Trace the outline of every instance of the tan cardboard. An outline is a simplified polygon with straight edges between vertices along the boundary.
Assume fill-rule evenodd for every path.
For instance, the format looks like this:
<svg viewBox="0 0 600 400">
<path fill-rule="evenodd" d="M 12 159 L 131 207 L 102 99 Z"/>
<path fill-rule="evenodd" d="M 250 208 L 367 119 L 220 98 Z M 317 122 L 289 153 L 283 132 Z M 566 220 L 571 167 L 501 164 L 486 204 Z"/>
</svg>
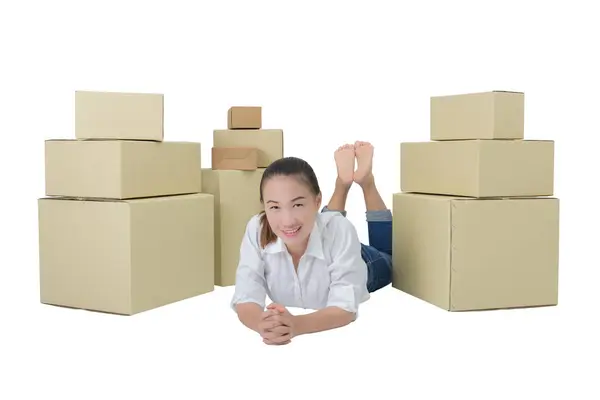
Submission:
<svg viewBox="0 0 600 400">
<path fill-rule="evenodd" d="M 81 91 L 75 91 L 75 138 L 80 139 L 121 139 L 162 141 L 164 136 L 164 98 L 163 94 Z"/>
<path fill-rule="evenodd" d="M 213 170 L 253 170 L 257 169 L 258 159 L 258 151 L 256 148 L 248 147 L 221 147 L 223 148 L 213 147 L 212 150 L 211 162 Z"/>
<path fill-rule="evenodd" d="M 430 140 L 492 139 L 524 139 L 524 93 L 520 92 L 498 91 L 485 92 L 444 96 L 435 96 L 430 98 Z"/>
<path fill-rule="evenodd" d="M 409 192 L 478 197 L 511 197 L 534 196 L 552 196 L 554 189 L 554 141 L 546 140 L 466 140 L 456 141 L 401 142 L 401 192 Z"/>
<path fill-rule="evenodd" d="M 101 140 L 86 141 L 80 140 L 46 140 L 45 145 L 45 172 L 46 196 L 66 196 L 96 198 L 109 198 L 120 199 L 193 193 L 201 192 L 201 180 L 198 173 L 201 165 L 200 143 L 188 142 L 157 142 L 147 141 Z"/>
<path fill-rule="evenodd" d="M 393 195 L 393 277 L 392 286 L 415 297 L 446 310 L 462 311 L 558 305 L 559 200 L 554 198 L 488 199 L 475 199 L 446 196 L 398 193 Z"/>
<path fill-rule="evenodd" d="M 215 285 L 222 286 L 230 286 L 235 284 L 235 277 L 238 264 L 241 242 L 248 222 L 252 216 L 260 212 L 263 208 L 260 202 L 260 181 L 265 169 L 258 169 L 253 171 L 220 170 L 202 169 L 203 192 L 213 194 L 215 198 Z"/>
<path fill-rule="evenodd" d="M 266 168 L 272 162 L 284 156 L 283 130 L 279 129 L 256 129 L 254 130 L 213 130 L 213 146 L 218 148 L 221 147 L 255 147 L 258 151 L 258 159 L 257 168 Z"/>
<path fill-rule="evenodd" d="M 252 106 L 234 106 L 229 108 L 228 113 L 227 125 L 228 129 L 262 129 L 262 107 Z"/>
<path fill-rule="evenodd" d="M 214 197 L 208 193 L 129 200 L 97 200 L 58 198 L 43 198 L 38 200 L 39 220 L 40 294 L 42 303 L 47 304 L 119 314 L 132 315 L 209 292 L 214 289 Z"/>
</svg>

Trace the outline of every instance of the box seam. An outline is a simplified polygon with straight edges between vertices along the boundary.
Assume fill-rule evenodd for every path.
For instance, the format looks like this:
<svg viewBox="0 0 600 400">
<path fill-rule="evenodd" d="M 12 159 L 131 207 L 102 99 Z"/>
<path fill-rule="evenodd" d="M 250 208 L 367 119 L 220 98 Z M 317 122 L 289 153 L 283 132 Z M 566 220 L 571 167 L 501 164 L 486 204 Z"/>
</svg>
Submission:
<svg viewBox="0 0 600 400">
<path fill-rule="evenodd" d="M 455 205 L 454 201 L 450 201 L 449 211 L 450 221 L 450 226 L 449 239 L 450 243 L 449 260 L 449 281 L 448 304 L 448 309 L 451 310 L 453 309 L 452 298 L 453 282 L 453 267 L 454 269 L 453 262 L 454 248 L 453 235 L 455 227 L 454 226 L 454 220 L 453 216 Z"/>
</svg>

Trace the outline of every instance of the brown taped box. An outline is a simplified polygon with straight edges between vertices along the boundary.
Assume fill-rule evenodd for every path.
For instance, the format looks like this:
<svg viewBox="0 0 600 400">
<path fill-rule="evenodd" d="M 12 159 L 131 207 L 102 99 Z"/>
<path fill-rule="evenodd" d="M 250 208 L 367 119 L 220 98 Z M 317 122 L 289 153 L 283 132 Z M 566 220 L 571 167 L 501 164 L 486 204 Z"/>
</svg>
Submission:
<svg viewBox="0 0 600 400">
<path fill-rule="evenodd" d="M 80 139 L 118 139 L 141 140 L 162 141 L 164 136 L 164 98 L 163 94 L 138 93 L 75 91 L 75 138 Z"/>
<path fill-rule="evenodd" d="M 524 96 L 523 92 L 498 91 L 430 97 L 430 140 L 492 139 L 524 139 Z"/>
<path fill-rule="evenodd" d="M 479 199 L 431 195 L 398 193 L 393 196 L 394 225 L 393 230 L 393 287 L 445 310 L 461 311 L 558 305 L 559 221 L 559 200 L 555 198 Z"/>
<path fill-rule="evenodd" d="M 257 149 L 258 153 L 257 168 L 265 168 L 274 161 L 284 156 L 284 150 L 283 131 L 280 129 L 266 129 L 244 130 L 237 130 L 232 129 L 228 130 L 213 130 L 213 147 L 252 147 Z"/>
<path fill-rule="evenodd" d="M 131 315 L 206 293 L 214 290 L 214 197 L 208 193 L 129 200 L 96 200 L 60 198 L 39 198 L 40 294 L 42 303 L 60 306 L 119 314 Z"/>
<path fill-rule="evenodd" d="M 548 140 L 466 140 L 456 141 L 401 142 L 401 192 L 408 192 L 476 197 L 511 197 L 534 196 L 552 196 L 554 189 L 554 141 Z"/>
<path fill-rule="evenodd" d="M 222 286 L 230 286 L 235 284 L 236 273 L 239 260 L 240 247 L 247 224 L 251 217 L 259 213 L 263 208 L 260 199 L 259 187 L 264 168 L 253 171 L 220 170 L 202 169 L 202 192 L 211 194 L 215 196 L 215 285 Z"/>
<path fill-rule="evenodd" d="M 227 125 L 228 129 L 262 129 L 262 108 L 255 106 L 234 106 L 229 108 L 228 113 Z"/>
<path fill-rule="evenodd" d="M 257 169 L 258 159 L 258 152 L 256 148 L 248 147 L 212 147 L 212 156 L 211 161 L 213 170 L 253 170 Z"/>
<path fill-rule="evenodd" d="M 200 143 L 188 142 L 164 142 L 113 140 L 46 140 L 45 145 L 45 172 L 46 196 L 61 196 L 120 199 L 195 193 L 201 192 L 201 178 L 198 172 L 201 165 Z"/>
</svg>

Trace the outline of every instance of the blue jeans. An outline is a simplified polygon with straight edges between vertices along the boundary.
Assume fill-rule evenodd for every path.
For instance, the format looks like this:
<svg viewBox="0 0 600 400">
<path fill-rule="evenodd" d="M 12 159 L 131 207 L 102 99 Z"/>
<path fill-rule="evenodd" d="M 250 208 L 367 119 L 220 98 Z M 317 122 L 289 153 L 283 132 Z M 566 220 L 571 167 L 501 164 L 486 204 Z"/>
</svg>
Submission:
<svg viewBox="0 0 600 400">
<path fill-rule="evenodd" d="M 390 210 L 379 210 L 375 211 L 366 211 L 366 218 L 368 227 L 369 245 L 361 244 L 361 251 L 362 257 L 366 264 L 368 269 L 368 275 L 367 288 L 370 293 L 374 292 L 390 284 L 392 280 L 392 214 Z M 322 208 L 322 212 L 337 210 L 329 210 L 326 206 Z M 346 216 L 346 211 L 339 211 L 342 215 Z"/>
</svg>

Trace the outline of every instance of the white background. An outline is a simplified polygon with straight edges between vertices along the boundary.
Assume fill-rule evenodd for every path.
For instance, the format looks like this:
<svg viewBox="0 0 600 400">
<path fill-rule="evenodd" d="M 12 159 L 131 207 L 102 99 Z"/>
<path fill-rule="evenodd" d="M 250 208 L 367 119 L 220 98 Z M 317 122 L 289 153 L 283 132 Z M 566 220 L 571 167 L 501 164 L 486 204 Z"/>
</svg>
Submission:
<svg viewBox="0 0 600 400">
<path fill-rule="evenodd" d="M 0 398 L 10 400 L 32 395 L 37 399 L 200 399 L 231 395 L 238 399 L 301 399 L 354 394 L 363 399 L 388 398 L 418 399 L 430 394 L 440 399 L 454 394 L 463 399 L 532 399 L 555 394 L 563 398 L 598 398 L 598 342 L 599 270 L 598 245 L 599 97 L 598 16 L 582 2 L 468 1 L 437 2 L 265 1 L 233 1 L 195 2 L 195 9 L 178 2 L 73 1 L 3 2 L 0 8 L 0 150 L 2 234 L 0 288 Z M 493 90 L 524 90 L 526 98 L 525 138 L 556 140 L 555 193 L 561 200 L 560 306 L 548 308 L 450 314 L 388 287 L 372 296 L 355 324 L 341 329 L 297 338 L 287 347 L 264 346 L 259 336 L 243 327 L 227 307 L 233 288 L 219 288 L 213 293 L 129 318 L 40 305 L 38 289 L 37 198 L 44 195 L 44 139 L 74 137 L 74 90 L 161 92 L 165 94 L 166 141 L 189 140 L 203 142 L 203 166 L 209 166 L 213 128 L 224 128 L 229 105 L 262 105 L 264 127 L 284 129 L 286 155 L 302 156 L 316 168 L 325 196 L 331 195 L 335 174 L 332 152 L 340 143 L 369 139 L 374 143 L 376 180 L 388 205 L 399 188 L 399 145 L 401 141 L 429 140 L 429 96 Z M 366 241 L 361 191 L 351 191 L 348 212 Z"/>
</svg>

